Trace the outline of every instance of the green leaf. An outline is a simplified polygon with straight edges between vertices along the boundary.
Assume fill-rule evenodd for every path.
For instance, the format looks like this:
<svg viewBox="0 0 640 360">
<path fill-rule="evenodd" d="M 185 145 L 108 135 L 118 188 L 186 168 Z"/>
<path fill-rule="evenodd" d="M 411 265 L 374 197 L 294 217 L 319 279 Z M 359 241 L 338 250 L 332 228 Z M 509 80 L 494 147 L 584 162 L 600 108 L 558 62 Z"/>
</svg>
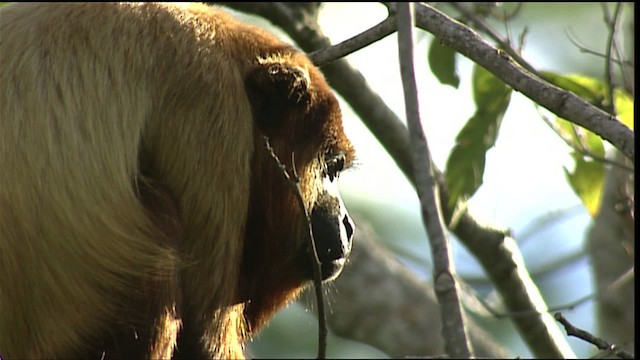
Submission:
<svg viewBox="0 0 640 360">
<path fill-rule="evenodd" d="M 491 73 L 482 67 L 476 64 L 473 69 L 472 80 L 472 88 L 474 99 L 476 106 L 476 113 L 481 113 L 485 116 L 493 119 L 499 125 L 505 112 L 509 105 L 512 89 L 501 80 L 496 77 Z"/>
<path fill-rule="evenodd" d="M 588 130 L 578 126 L 562 118 L 556 118 L 554 122 L 561 136 L 575 149 L 583 150 L 585 153 L 594 155 L 598 157 L 605 157 L 605 152 L 603 142 L 599 136 Z"/>
<path fill-rule="evenodd" d="M 458 88 L 460 80 L 456 70 L 456 52 L 452 49 L 443 45 L 435 38 L 431 43 L 428 54 L 428 61 L 432 72 L 442 84 L 454 86 L 454 88 Z"/>
<path fill-rule="evenodd" d="M 587 155 L 593 155 L 601 158 L 605 157 L 604 145 L 602 139 L 590 131 L 557 117 L 554 122 L 560 134 L 576 151 L 571 153 L 575 164 L 573 172 L 564 167 L 567 180 L 572 189 L 592 216 L 596 215 L 599 208 L 604 181 L 605 173 L 603 162 L 597 159 L 592 159 Z M 610 103 L 609 96 L 605 83 L 592 77 L 577 75 L 560 75 L 550 72 L 543 72 L 543 76 L 550 82 L 566 90 L 570 91 L 599 108 L 603 108 Z M 613 95 L 618 119 L 633 131 L 634 102 L 632 97 L 621 89 L 615 89 Z"/>
<path fill-rule="evenodd" d="M 565 175 L 569 184 L 575 193 L 580 199 L 592 217 L 596 216 L 600 207 L 601 193 L 603 188 L 605 173 L 604 165 L 601 161 L 587 160 L 580 153 L 574 152 L 572 153 L 575 163 L 575 167 L 572 173 L 565 167 L 564 169 Z"/>
<path fill-rule="evenodd" d="M 602 161 L 597 159 L 586 158 L 581 152 L 602 158 L 606 157 L 603 142 L 600 137 L 589 131 L 565 120 L 557 117 L 555 120 L 556 127 L 563 138 L 576 149 L 581 151 L 572 151 L 572 156 L 574 160 L 574 171 L 570 172 L 565 166 L 564 169 L 565 175 L 570 186 L 574 192 L 579 198 L 591 216 L 596 216 L 600 203 L 600 198 L 604 180 L 604 167 Z"/>
<path fill-rule="evenodd" d="M 452 210 L 459 201 L 465 201 L 476 192 L 476 191 L 482 184 L 485 165 L 485 158 L 484 154 L 486 150 L 481 140 L 468 136 L 461 137 L 460 134 L 457 139 L 457 143 L 452 150 L 446 163 L 445 181 L 449 195 L 449 200 L 448 207 Z M 472 117 L 468 122 L 464 129 L 468 129 L 481 122 L 476 118 Z M 474 134 L 470 131 L 470 135 Z"/>
<path fill-rule="evenodd" d="M 605 169 L 602 161 L 590 158 L 588 154 L 601 158 L 605 157 L 604 145 L 601 137 L 562 118 L 557 118 L 553 121 L 560 134 L 576 151 L 571 153 L 574 160 L 574 171 L 569 171 L 565 166 L 564 173 L 570 186 L 592 217 L 596 215 L 600 207 L 601 193 L 604 185 Z M 563 76 L 545 71 L 544 76 L 552 83 L 566 90 L 570 91 L 592 104 L 600 108 L 604 108 L 610 103 L 608 90 L 604 82 L 587 76 L 577 75 L 569 75 Z M 617 89 L 614 92 L 614 99 L 619 119 L 632 129 L 633 117 L 633 100 L 624 91 Z"/>
<path fill-rule="evenodd" d="M 591 77 L 580 75 L 561 75 L 547 71 L 542 71 L 541 73 L 547 81 L 561 88 L 572 92 L 586 101 L 600 108 L 604 108 L 605 99 L 608 97 L 605 85 L 602 81 Z"/>
<path fill-rule="evenodd" d="M 461 130 L 456 138 L 456 143 L 447 161 L 445 176 L 445 181 L 449 195 L 449 208 L 453 209 L 458 202 L 466 200 L 473 195 L 482 184 L 485 165 L 485 156 L 487 151 L 495 145 L 503 117 L 509 105 L 512 89 L 482 67 L 475 65 L 472 78 L 473 94 L 476 107 L 476 111 Z"/>
<path fill-rule="evenodd" d="M 579 75 L 560 75 L 550 72 L 543 72 L 545 78 L 556 85 L 570 91 L 596 106 L 603 107 L 605 100 L 608 96 L 607 88 L 603 82 L 591 77 Z M 561 118 L 556 118 L 554 122 L 562 137 L 574 148 L 599 157 L 604 157 L 604 146 L 601 138 L 590 131 L 573 124 Z M 625 121 L 629 114 L 629 107 L 632 107 L 632 100 L 628 99 L 626 102 L 622 91 L 616 90 L 614 97 L 619 98 L 618 102 L 625 111 Z M 633 110 L 631 109 L 631 118 L 633 115 Z"/>
<path fill-rule="evenodd" d="M 633 131 L 634 129 L 634 101 L 632 97 L 625 91 L 621 89 L 616 89 L 614 93 L 615 107 L 617 114 L 619 120 Z"/>
</svg>

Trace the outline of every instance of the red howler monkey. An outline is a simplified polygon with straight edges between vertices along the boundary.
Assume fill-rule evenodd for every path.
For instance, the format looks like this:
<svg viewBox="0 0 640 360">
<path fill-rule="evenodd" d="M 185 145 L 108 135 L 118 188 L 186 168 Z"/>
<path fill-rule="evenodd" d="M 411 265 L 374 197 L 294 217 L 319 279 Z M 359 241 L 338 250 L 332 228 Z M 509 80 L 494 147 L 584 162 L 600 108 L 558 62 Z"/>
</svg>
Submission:
<svg viewBox="0 0 640 360">
<path fill-rule="evenodd" d="M 264 135 L 289 172 L 296 171 L 317 244 L 323 279 L 337 277 L 349 253 L 354 229 L 336 189 L 336 178 L 353 160 L 354 150 L 343 131 L 339 104 L 322 76 L 305 55 L 258 28 L 240 23 L 224 12 L 203 5 L 133 4 L 15 4 L 0 9 L 0 355 L 4 358 L 194 358 L 243 356 L 243 343 L 312 278 L 312 259 L 298 202 L 262 141 Z"/>
</svg>

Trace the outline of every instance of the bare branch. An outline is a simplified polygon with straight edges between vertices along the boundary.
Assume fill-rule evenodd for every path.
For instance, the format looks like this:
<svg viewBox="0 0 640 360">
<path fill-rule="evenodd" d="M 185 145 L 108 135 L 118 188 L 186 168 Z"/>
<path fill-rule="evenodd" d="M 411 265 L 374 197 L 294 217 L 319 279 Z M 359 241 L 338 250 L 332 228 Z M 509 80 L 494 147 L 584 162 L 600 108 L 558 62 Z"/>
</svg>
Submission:
<svg viewBox="0 0 640 360">
<path fill-rule="evenodd" d="M 452 358 L 470 358 L 474 356 L 468 337 L 464 314 L 460 301 L 459 295 L 460 289 L 456 279 L 452 256 L 440 208 L 438 190 L 434 177 L 432 162 L 427 140 L 423 131 L 420 116 L 413 60 L 413 7 L 411 3 L 397 3 L 397 12 L 398 42 L 400 65 L 405 101 L 406 112 L 413 158 L 413 165 L 418 194 L 420 200 L 422 216 L 431 246 L 432 256 L 434 264 L 434 281 L 436 293 L 440 306 L 440 310 L 443 327 L 442 334 L 445 341 L 445 347 L 447 354 Z"/>
<path fill-rule="evenodd" d="M 577 36 L 573 33 L 571 28 L 569 28 L 564 30 L 565 34 L 570 42 L 582 53 L 592 55 L 601 58 L 606 59 L 606 54 L 597 51 L 589 48 L 580 41 Z M 631 63 L 619 57 L 613 57 L 612 59 L 618 66 L 622 67 L 631 65 Z"/>
<path fill-rule="evenodd" d="M 605 49 L 605 82 L 607 89 L 609 100 L 608 109 L 610 114 L 616 114 L 616 111 L 614 97 L 614 85 L 613 62 L 612 53 L 615 47 L 615 36 L 616 36 L 622 8 L 622 3 L 617 3 L 614 12 L 613 19 L 610 19 L 608 13 L 606 4 L 602 4 L 605 10 L 605 21 L 609 28 L 609 32 Z"/>
<path fill-rule="evenodd" d="M 558 311 L 554 316 L 556 320 L 563 325 L 567 333 L 567 335 L 579 338 L 596 346 L 599 350 L 605 350 L 610 353 L 623 359 L 633 359 L 635 358 L 634 354 L 628 352 L 620 348 L 614 344 L 611 344 L 604 340 L 586 331 L 574 326 Z"/>
<path fill-rule="evenodd" d="M 506 52 L 520 65 L 536 76 L 542 77 L 535 68 L 532 67 L 516 50 L 512 48 L 509 42 L 505 40 L 480 18 L 460 4 L 461 3 L 453 2 L 449 4 L 464 16 L 473 22 L 477 27 L 500 45 L 500 48 Z"/>
<path fill-rule="evenodd" d="M 482 39 L 476 32 L 426 4 L 422 3 L 417 7 L 416 20 L 418 26 L 438 37 L 441 42 L 469 58 L 485 68 L 509 85 L 542 106 L 559 116 L 575 124 L 590 130 L 612 144 L 634 162 L 635 158 L 635 140 L 634 133 L 614 116 L 610 115 L 594 106 L 572 93 L 563 90 L 547 82 L 522 68 L 511 56 Z"/>
<path fill-rule="evenodd" d="M 363 48 L 375 42 L 380 40 L 396 31 L 396 20 L 394 16 L 390 16 L 383 21 L 372 28 L 365 31 L 353 37 L 338 44 L 322 49 L 314 51 L 307 56 L 318 66 L 325 65 L 333 61 Z"/>
<path fill-rule="evenodd" d="M 606 287 L 605 291 L 596 291 L 565 304 L 556 305 L 548 308 L 546 312 L 548 313 L 566 310 L 571 310 L 589 301 L 602 299 L 604 294 L 614 291 L 618 291 L 622 287 L 629 284 L 634 278 L 634 268 L 632 267 L 625 273 Z M 481 298 L 475 295 L 476 299 L 489 314 L 494 317 L 499 319 L 506 318 L 515 318 L 535 314 L 540 314 L 540 312 L 530 310 L 518 312 L 506 312 L 498 310 Z M 578 256 L 582 259 L 583 254 L 578 253 L 564 258 L 549 266 L 557 266 L 557 263 L 571 261 Z"/>
<path fill-rule="evenodd" d="M 531 350 L 537 357 L 548 358 L 571 358 L 576 357 L 550 315 L 540 292 L 527 271 L 521 254 L 514 239 L 504 231 L 483 226 L 476 222 L 464 209 L 457 222 L 449 227 L 457 235 L 468 249 L 477 257 L 503 299 L 509 314 L 523 314 L 512 319 Z M 446 204 L 448 196 L 443 188 L 441 201 Z M 450 218 L 450 214 L 446 214 L 446 207 L 445 212 L 445 218 Z M 444 182 L 439 178 L 440 184 Z"/>
<path fill-rule="evenodd" d="M 622 274 L 616 279 L 611 283 L 606 286 L 604 290 L 598 290 L 594 292 L 571 302 L 571 303 L 555 306 L 549 309 L 550 312 L 571 309 L 573 309 L 578 306 L 587 301 L 592 300 L 598 300 L 603 298 L 606 293 L 615 292 L 619 291 L 623 286 L 627 286 L 633 281 L 634 277 L 634 266 L 626 272 Z"/>
</svg>

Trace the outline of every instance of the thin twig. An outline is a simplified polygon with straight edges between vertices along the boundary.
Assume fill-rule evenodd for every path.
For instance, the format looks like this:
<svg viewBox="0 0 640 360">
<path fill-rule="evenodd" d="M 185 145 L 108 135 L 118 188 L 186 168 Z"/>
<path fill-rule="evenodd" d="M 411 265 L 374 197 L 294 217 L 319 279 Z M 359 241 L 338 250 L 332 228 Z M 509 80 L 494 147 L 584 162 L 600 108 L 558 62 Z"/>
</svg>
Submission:
<svg viewBox="0 0 640 360">
<path fill-rule="evenodd" d="M 617 3 L 612 20 L 610 18 L 607 9 L 607 5 L 603 4 L 605 15 L 605 21 L 609 28 L 609 32 L 605 49 L 605 83 L 609 99 L 608 109 L 610 114 L 616 114 L 614 94 L 614 81 L 612 53 L 615 46 L 615 38 L 620 17 L 622 5 L 621 3 Z"/>
<path fill-rule="evenodd" d="M 502 20 L 507 22 L 512 20 L 514 18 L 519 15 L 523 7 L 524 3 L 520 2 L 517 2 L 514 9 L 509 13 L 507 13 L 506 9 L 503 8 Z"/>
<path fill-rule="evenodd" d="M 464 6 L 453 1 L 450 5 L 470 20 L 482 31 L 499 44 L 500 48 L 507 53 L 523 67 L 533 74 L 543 79 L 543 76 L 520 55 L 517 51 L 512 48 L 510 43 L 504 39 L 486 23 L 472 12 L 467 10 Z"/>
<path fill-rule="evenodd" d="M 423 130 L 420 118 L 416 83 L 413 62 L 413 7 L 411 3 L 397 3 L 396 7 L 397 13 L 398 43 L 401 73 L 405 100 L 405 104 L 412 151 L 413 165 L 422 214 L 431 247 L 434 266 L 434 288 L 440 307 L 442 323 L 442 331 L 446 353 L 452 358 L 472 358 L 474 355 L 467 331 L 463 309 L 460 302 L 459 287 L 455 275 L 455 271 L 445 225 L 443 219 L 442 212 L 439 208 L 439 197 L 434 175 L 428 143 Z"/>
<path fill-rule="evenodd" d="M 514 50 L 512 44 L 513 44 L 512 39 L 513 37 L 511 28 L 510 23 L 509 21 L 503 20 L 502 22 L 505 29 L 504 28 L 506 38 L 505 42 L 509 45 L 509 47 L 513 49 L 515 53 L 517 53 L 519 56 L 519 52 Z"/>
<path fill-rule="evenodd" d="M 585 45 L 581 43 L 580 39 L 574 34 L 571 28 L 567 28 L 569 29 L 564 29 L 565 34 L 570 42 L 582 53 L 592 55 L 601 58 L 606 59 L 606 54 L 597 51 L 589 48 Z M 617 65 L 621 66 L 630 65 L 629 62 L 616 57 L 612 57 L 612 59 Z"/>
<path fill-rule="evenodd" d="M 530 221 L 521 229 L 515 232 L 517 235 L 518 244 L 521 249 L 528 241 L 533 239 L 533 235 L 558 224 L 568 220 L 568 218 L 581 214 L 584 210 L 584 206 L 580 203 L 561 208 L 558 208 L 550 210 L 545 213 L 535 217 Z"/>
<path fill-rule="evenodd" d="M 564 267 L 570 266 L 578 262 L 586 259 L 586 251 L 582 249 L 579 249 L 561 257 L 550 261 L 543 264 L 530 271 L 531 277 L 535 279 L 550 275 Z M 491 284 L 488 278 L 483 274 L 465 274 L 460 276 L 467 283 L 481 285 L 489 285 Z M 551 310 L 553 307 L 549 307 Z"/>
<path fill-rule="evenodd" d="M 619 291 L 620 287 L 634 280 L 634 273 L 635 267 L 632 267 L 619 276 L 612 282 L 605 287 L 604 291 L 600 290 L 584 296 L 583 297 L 568 303 L 548 308 L 550 312 L 564 310 L 569 310 L 573 309 L 582 304 L 590 300 L 597 300 L 601 298 L 606 294 L 610 294 L 612 292 Z"/>
<path fill-rule="evenodd" d="M 611 344 L 604 340 L 586 331 L 574 326 L 559 312 L 554 314 L 555 319 L 563 325 L 566 331 L 568 336 L 574 336 L 594 345 L 600 350 L 604 350 L 623 359 L 633 359 L 635 358 L 634 354 L 628 352 L 620 348 L 614 344 Z"/>
<path fill-rule="evenodd" d="M 634 95 L 633 86 L 633 82 L 628 78 L 630 77 L 627 71 L 627 66 L 633 68 L 633 63 L 630 61 L 620 61 L 618 64 L 620 68 L 621 75 L 624 85 L 624 89 L 625 89 Z M 618 42 L 614 36 L 613 42 L 613 46 L 616 53 L 616 59 L 624 59 L 625 57 L 623 53 L 623 49 L 621 49 Z"/>
<path fill-rule="evenodd" d="M 594 154 L 589 150 L 582 145 L 581 143 L 579 148 L 572 143 L 569 139 L 565 138 L 557 128 L 547 116 L 543 114 L 540 108 L 536 105 L 536 109 L 541 117 L 544 123 L 551 128 L 562 141 L 573 150 L 582 155 L 590 158 L 596 161 L 613 166 L 617 167 L 631 173 L 635 172 L 634 168 L 633 168 L 623 163 L 618 162 L 614 160 L 609 159 L 605 157 Z"/>
<path fill-rule="evenodd" d="M 357 35 L 338 44 L 312 52 L 308 55 L 312 62 L 318 66 L 325 65 L 335 60 L 343 57 L 363 48 L 392 34 L 396 31 L 396 20 L 393 16 L 389 16 L 385 20 L 373 27 Z"/>
<path fill-rule="evenodd" d="M 263 142 L 266 149 L 273 160 L 275 165 L 280 169 L 285 178 L 287 183 L 295 195 L 306 225 L 309 238 L 312 247 L 313 259 L 313 264 L 314 285 L 318 311 L 318 330 L 319 334 L 318 345 L 318 359 L 326 359 L 327 335 L 326 317 L 324 310 L 324 303 L 322 291 L 322 284 L 320 262 L 317 251 L 316 244 L 312 229 L 309 215 L 306 209 L 299 184 L 299 179 L 295 171 L 295 162 L 292 163 L 292 170 L 293 174 L 289 174 L 284 164 L 279 159 L 273 150 L 267 137 L 263 136 Z"/>
<path fill-rule="evenodd" d="M 598 291 L 588 294 L 570 302 L 550 307 L 543 312 L 534 309 L 518 311 L 503 311 L 495 309 L 494 307 L 482 298 L 474 295 L 483 308 L 492 316 L 499 319 L 508 318 L 516 318 L 528 316 L 535 314 L 545 314 L 565 310 L 572 310 L 588 301 L 596 301 L 606 294 L 616 291 L 622 286 L 634 280 L 634 267 L 632 267 L 609 284 L 606 286 L 604 291 Z"/>
</svg>

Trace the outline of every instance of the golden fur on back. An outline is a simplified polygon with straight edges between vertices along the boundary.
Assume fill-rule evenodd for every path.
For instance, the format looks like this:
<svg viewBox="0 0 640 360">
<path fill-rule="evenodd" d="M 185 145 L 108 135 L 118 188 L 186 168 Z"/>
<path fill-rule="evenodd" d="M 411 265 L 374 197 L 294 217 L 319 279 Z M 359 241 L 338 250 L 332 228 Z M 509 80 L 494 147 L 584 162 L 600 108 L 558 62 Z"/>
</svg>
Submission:
<svg viewBox="0 0 640 360">
<path fill-rule="evenodd" d="M 183 19 L 174 15 L 174 7 L 149 4 L 130 9 L 130 5 L 52 5 L 2 9 L 0 83 L 13 85 L 16 91 L 2 91 L 1 185 L 1 258 L 2 286 L 0 291 L 1 331 L 34 332 L 29 340 L 0 332 L 0 346 L 7 355 L 34 357 L 65 355 L 60 350 L 95 332 L 128 297 L 122 296 L 148 277 L 164 277 L 174 265 L 174 249 L 156 244 L 160 235 L 150 223 L 136 195 L 134 180 L 140 175 L 138 152 L 155 152 L 159 163 L 167 163 L 166 174 L 177 173 L 183 177 L 165 180 L 182 193 L 182 217 L 188 220 L 186 238 L 205 238 L 201 241 L 185 244 L 185 254 L 208 254 L 209 262 L 190 265 L 186 270 L 208 274 L 197 280 L 202 284 L 185 284 L 186 290 L 210 282 L 218 292 L 207 299 L 193 299 L 202 308 L 216 308 L 218 303 L 228 303 L 234 284 L 223 280 L 237 276 L 237 265 L 227 259 L 237 258 L 240 246 L 230 246 L 216 239 L 243 239 L 238 232 L 244 223 L 248 190 L 250 138 L 237 137 L 237 148 L 225 147 L 223 139 L 251 131 L 249 108 L 240 82 L 241 69 L 224 67 L 228 62 L 215 60 L 219 53 L 210 49 L 211 67 L 192 69 L 207 62 L 189 63 L 190 59 L 166 54 L 208 50 L 188 31 L 200 28 L 195 18 Z M 140 26 L 141 14 L 157 18 L 158 26 L 168 26 L 175 42 L 169 44 L 153 36 L 159 30 Z M 202 98 L 211 89 L 225 88 L 226 95 L 236 99 L 235 105 L 215 98 Z M 82 104 L 46 90 L 53 88 L 84 95 Z M 213 184 L 226 190 L 201 192 L 208 184 L 185 184 L 185 180 Z M 188 143 L 179 134 L 181 122 L 190 124 Z M 236 124 L 210 117 L 213 113 L 220 118 L 233 114 Z M 215 160 L 235 163 L 232 169 L 210 162 Z M 126 39 L 136 36 L 141 39 L 134 48 Z M 10 272 L 23 269 L 20 277 L 12 277 Z M 9 62 L 20 58 L 30 60 L 15 64 Z M 202 218 L 207 211 L 221 213 Z M 152 72 L 163 71 L 161 80 Z M 146 142 L 142 140 L 143 132 L 150 135 Z M 105 72 L 95 77 L 96 68 Z M 87 30 L 98 35 L 87 37 Z M 185 89 L 184 76 L 190 77 Z M 11 312 L 13 306 L 25 308 Z M 171 114 L 161 110 L 172 107 Z M 13 314 L 29 318 L 12 318 Z"/>
</svg>

